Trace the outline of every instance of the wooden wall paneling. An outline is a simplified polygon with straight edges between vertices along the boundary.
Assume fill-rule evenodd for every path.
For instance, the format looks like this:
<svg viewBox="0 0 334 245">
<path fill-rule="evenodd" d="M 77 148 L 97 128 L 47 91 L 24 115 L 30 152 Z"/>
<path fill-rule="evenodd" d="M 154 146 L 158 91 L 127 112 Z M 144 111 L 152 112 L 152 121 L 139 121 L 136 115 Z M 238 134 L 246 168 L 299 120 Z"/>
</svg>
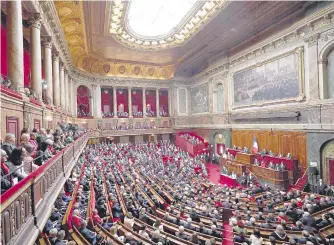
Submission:
<svg viewBox="0 0 334 245">
<path fill-rule="evenodd" d="M 37 119 L 34 119 L 34 128 L 38 130 L 41 128 L 41 124 L 40 126 L 41 122 L 41 121 Z"/>
<path fill-rule="evenodd" d="M 267 143 L 268 141 L 267 147 L 265 148 L 267 151 L 271 151 L 270 150 L 274 152 L 277 152 L 279 147 L 279 132 L 273 132 L 269 131 L 268 134 Z"/>
<path fill-rule="evenodd" d="M 280 132 L 279 146 L 277 150 L 276 152 L 275 150 L 275 154 L 279 153 L 279 152 L 283 154 L 284 155 L 288 154 L 286 153 L 291 153 L 292 155 L 292 137 L 290 132 L 286 133 L 284 132 Z"/>
<path fill-rule="evenodd" d="M 16 138 L 16 142 L 18 143 L 20 139 L 19 118 L 15 117 L 7 117 L 6 120 L 6 132 L 14 134 Z"/>
<path fill-rule="evenodd" d="M 268 132 L 264 131 L 259 131 L 256 137 L 257 143 L 258 143 L 259 151 L 263 150 L 267 145 Z"/>
<path fill-rule="evenodd" d="M 296 134 L 294 141 L 294 151 L 291 155 L 300 161 L 298 162 L 299 168 L 303 171 L 305 171 L 307 167 L 307 141 L 306 134 L 304 133 L 299 133 L 301 134 Z"/>
<path fill-rule="evenodd" d="M 299 161 L 299 167 L 302 171 L 306 170 L 307 166 L 307 150 L 306 133 L 302 132 L 276 131 L 260 130 L 232 130 L 232 144 L 238 147 L 242 147 L 247 146 L 251 151 L 254 135 L 256 138 L 259 146 L 259 150 L 262 151 L 263 149 L 270 150 L 276 154 L 281 153 L 284 155 L 291 153 L 293 157 Z"/>
</svg>

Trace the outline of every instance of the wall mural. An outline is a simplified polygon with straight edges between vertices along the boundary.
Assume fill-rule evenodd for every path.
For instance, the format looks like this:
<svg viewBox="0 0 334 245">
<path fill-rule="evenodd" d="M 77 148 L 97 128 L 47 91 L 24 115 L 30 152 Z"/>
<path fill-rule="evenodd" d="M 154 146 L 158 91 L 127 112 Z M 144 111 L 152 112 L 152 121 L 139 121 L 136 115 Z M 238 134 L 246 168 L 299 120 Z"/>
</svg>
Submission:
<svg viewBox="0 0 334 245">
<path fill-rule="evenodd" d="M 208 84 L 202 84 L 204 85 L 200 85 L 191 89 L 191 109 L 192 113 L 198 113 L 209 112 L 209 93 Z"/>
<path fill-rule="evenodd" d="M 299 96 L 302 90 L 302 49 L 299 48 L 294 51 L 272 59 L 260 65 L 251 67 L 235 73 L 233 77 L 234 95 L 234 106 L 238 107 L 254 105 L 259 105 L 272 102 L 296 98 Z"/>
</svg>

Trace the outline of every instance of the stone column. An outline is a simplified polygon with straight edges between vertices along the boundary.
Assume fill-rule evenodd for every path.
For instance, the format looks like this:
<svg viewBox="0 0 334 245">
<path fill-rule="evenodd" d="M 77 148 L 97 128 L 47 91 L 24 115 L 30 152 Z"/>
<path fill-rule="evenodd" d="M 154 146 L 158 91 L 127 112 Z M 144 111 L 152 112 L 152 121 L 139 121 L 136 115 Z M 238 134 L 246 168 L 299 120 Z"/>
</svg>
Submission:
<svg viewBox="0 0 334 245">
<path fill-rule="evenodd" d="M 75 116 L 77 115 L 77 111 L 76 113 L 77 107 L 77 92 L 75 88 L 76 86 L 75 87 L 75 82 L 73 79 L 71 82 L 71 87 L 70 96 L 72 97 L 71 102 L 71 107 L 72 115 Z"/>
<path fill-rule="evenodd" d="M 114 118 L 117 118 L 117 88 L 115 87 L 113 87 L 113 108 Z"/>
<path fill-rule="evenodd" d="M 59 64 L 60 70 L 59 68 L 60 72 L 59 76 L 60 92 L 60 107 L 63 109 L 65 109 L 65 103 L 64 99 L 65 99 L 64 95 L 65 91 L 64 86 L 64 68 L 62 63 Z"/>
<path fill-rule="evenodd" d="M 37 92 L 38 100 L 42 101 L 42 71 L 41 50 L 41 38 L 40 34 L 41 24 L 42 24 L 40 14 L 32 14 L 30 21 L 31 22 L 30 31 L 31 59 L 31 85 L 32 89 L 36 94 Z"/>
<path fill-rule="evenodd" d="M 101 102 L 101 86 L 99 85 L 97 85 L 96 90 L 95 97 L 94 95 L 94 100 L 96 103 L 96 117 L 101 118 L 102 118 Z"/>
<path fill-rule="evenodd" d="M 74 82 L 71 78 L 70 80 L 69 87 L 69 109 L 72 116 L 75 115 L 75 107 L 74 107 L 75 105 L 76 95 L 74 91 Z"/>
<path fill-rule="evenodd" d="M 168 89 L 168 110 L 167 110 L 169 117 L 172 112 L 172 105 L 171 100 L 172 102 L 172 96 L 171 98 L 172 94 L 171 89 Z"/>
<path fill-rule="evenodd" d="M 53 55 L 52 59 L 53 61 L 53 70 L 52 68 L 53 76 L 53 102 L 56 107 L 59 107 L 60 105 L 60 92 L 59 73 L 60 70 L 59 65 L 59 55 L 56 51 Z"/>
<path fill-rule="evenodd" d="M 53 92 L 52 72 L 52 48 L 51 37 L 45 37 L 43 44 L 44 48 L 44 71 L 45 79 L 47 84 L 46 95 L 46 100 L 47 104 L 52 105 L 53 103 L 53 98 L 52 100 Z"/>
<path fill-rule="evenodd" d="M 156 113 L 157 117 L 160 117 L 160 110 L 159 95 L 159 88 L 157 88 L 156 91 Z"/>
<path fill-rule="evenodd" d="M 91 97 L 90 101 L 91 107 L 91 116 L 96 117 L 97 117 L 96 102 L 96 91 L 97 85 L 93 84 L 91 84 Z"/>
<path fill-rule="evenodd" d="M 64 108 L 66 111 L 67 113 L 68 109 L 68 72 L 66 71 L 64 71 L 64 94 L 63 92 L 64 100 Z"/>
<path fill-rule="evenodd" d="M 133 118 L 131 117 L 133 117 L 132 112 L 132 98 L 131 87 L 129 87 L 128 90 L 128 109 L 129 117 Z"/>
<path fill-rule="evenodd" d="M 309 96 L 310 100 L 320 100 L 319 81 L 318 58 L 318 40 L 320 36 L 319 34 L 315 34 L 315 35 L 309 37 L 305 39 L 305 41 L 308 45 L 307 52 L 308 56 L 307 60 L 308 62 L 307 67 L 308 65 L 309 79 Z"/>
<path fill-rule="evenodd" d="M 24 72 L 23 49 L 23 34 L 22 15 L 22 11 L 21 0 L 14 0 L 10 1 L 7 1 L 7 15 L 6 19 L 7 37 L 7 50 L 8 54 L 7 58 L 8 66 L 8 76 L 11 80 L 13 90 L 14 89 L 18 89 L 20 92 L 24 92 Z"/>
<path fill-rule="evenodd" d="M 147 89 L 143 88 L 143 93 L 142 91 L 143 99 L 143 117 L 146 118 L 147 117 L 146 112 L 146 107 L 147 109 L 146 102 L 146 90 Z"/>
</svg>

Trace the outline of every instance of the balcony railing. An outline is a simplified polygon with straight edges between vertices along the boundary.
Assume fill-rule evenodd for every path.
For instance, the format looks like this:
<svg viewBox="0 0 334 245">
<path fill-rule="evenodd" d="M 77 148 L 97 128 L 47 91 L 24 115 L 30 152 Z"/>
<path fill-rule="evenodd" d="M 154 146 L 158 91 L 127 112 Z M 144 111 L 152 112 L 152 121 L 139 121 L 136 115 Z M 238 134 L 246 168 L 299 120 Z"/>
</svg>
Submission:
<svg viewBox="0 0 334 245">
<path fill-rule="evenodd" d="M 79 156 L 88 139 L 88 135 L 86 134 L 80 138 L 54 156 L 47 162 L 34 171 L 25 178 L 5 192 L 1 197 L 1 217 L 2 221 L 1 232 L 1 245 L 11 245 L 28 244 L 28 240 L 33 240 L 37 238 L 39 232 L 38 228 L 43 227 L 46 220 L 49 215 L 54 202 L 57 197 L 56 193 L 59 193 L 71 171 L 75 163 L 76 158 Z"/>
<path fill-rule="evenodd" d="M 150 134 L 150 135 L 155 134 L 166 134 L 175 133 L 175 131 L 171 128 L 153 128 L 149 129 L 135 129 L 119 130 L 121 129 L 100 130 L 92 131 L 87 133 L 88 137 L 99 137 L 118 136 L 139 135 Z"/>
</svg>

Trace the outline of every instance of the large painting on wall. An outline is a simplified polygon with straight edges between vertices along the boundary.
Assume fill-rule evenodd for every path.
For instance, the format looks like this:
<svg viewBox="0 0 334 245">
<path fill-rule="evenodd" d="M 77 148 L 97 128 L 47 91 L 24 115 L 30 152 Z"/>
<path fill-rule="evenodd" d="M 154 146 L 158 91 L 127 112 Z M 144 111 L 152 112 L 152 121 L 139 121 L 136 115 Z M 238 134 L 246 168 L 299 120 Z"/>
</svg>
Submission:
<svg viewBox="0 0 334 245">
<path fill-rule="evenodd" d="M 299 98 L 302 94 L 303 88 L 303 63 L 302 48 L 298 48 L 292 52 L 287 53 L 264 62 L 260 65 L 249 67 L 234 74 L 233 78 L 234 100 L 234 107 L 240 107 L 265 104 L 290 100 Z"/>
<path fill-rule="evenodd" d="M 208 84 L 204 84 L 195 87 L 191 89 L 191 109 L 192 113 L 200 113 L 209 112 L 209 95 Z"/>
</svg>

